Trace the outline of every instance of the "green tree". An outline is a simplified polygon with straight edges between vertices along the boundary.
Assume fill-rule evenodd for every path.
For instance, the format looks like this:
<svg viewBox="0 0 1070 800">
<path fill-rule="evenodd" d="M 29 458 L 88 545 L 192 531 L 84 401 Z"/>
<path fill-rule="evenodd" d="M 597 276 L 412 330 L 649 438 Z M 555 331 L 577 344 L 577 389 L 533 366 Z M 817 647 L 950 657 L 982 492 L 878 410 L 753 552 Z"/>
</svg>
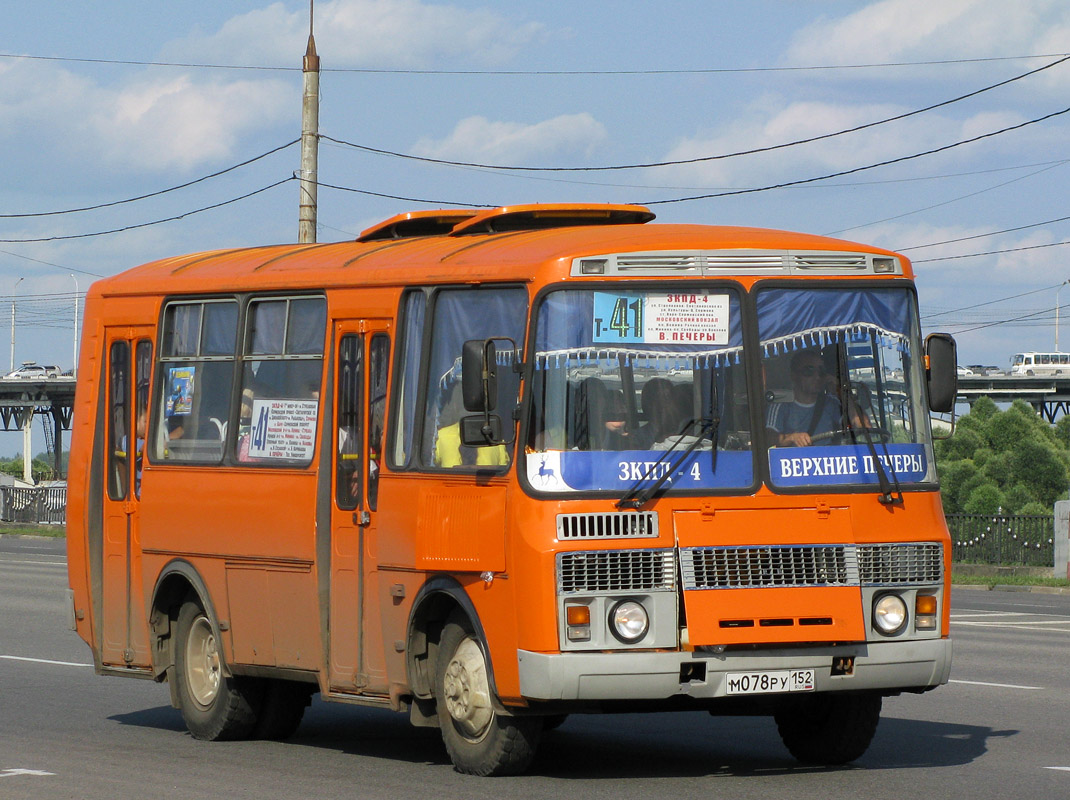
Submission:
<svg viewBox="0 0 1070 800">
<path fill-rule="evenodd" d="M 971 514 L 996 514 L 1003 505 L 1004 501 L 1002 494 L 998 488 L 992 484 L 986 483 L 974 489 L 970 494 L 963 507 L 963 512 Z"/>
</svg>

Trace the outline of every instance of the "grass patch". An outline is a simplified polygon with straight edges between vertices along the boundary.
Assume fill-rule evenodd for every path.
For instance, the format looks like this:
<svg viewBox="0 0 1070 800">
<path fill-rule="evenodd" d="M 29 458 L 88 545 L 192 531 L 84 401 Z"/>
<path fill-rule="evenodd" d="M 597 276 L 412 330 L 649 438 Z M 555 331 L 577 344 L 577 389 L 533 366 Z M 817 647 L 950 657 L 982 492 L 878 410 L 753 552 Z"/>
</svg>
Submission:
<svg viewBox="0 0 1070 800">
<path fill-rule="evenodd" d="M 1070 580 L 1059 578 L 1022 575 L 976 575 L 962 574 L 952 570 L 952 583 L 963 585 L 982 585 L 991 587 L 997 585 L 1036 586 L 1070 587 Z"/>
<path fill-rule="evenodd" d="M 65 538 L 65 525 L 44 525 L 13 523 L 6 523 L 0 522 L 0 535 L 21 535 L 40 536 L 52 538 Z"/>
</svg>

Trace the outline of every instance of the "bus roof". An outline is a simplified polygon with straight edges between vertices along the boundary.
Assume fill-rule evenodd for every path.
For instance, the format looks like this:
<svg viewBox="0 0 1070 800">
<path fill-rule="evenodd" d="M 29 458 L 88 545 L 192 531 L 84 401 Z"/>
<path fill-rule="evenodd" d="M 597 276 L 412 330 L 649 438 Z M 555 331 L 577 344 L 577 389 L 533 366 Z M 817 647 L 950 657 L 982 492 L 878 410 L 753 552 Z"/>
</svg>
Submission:
<svg viewBox="0 0 1070 800">
<path fill-rule="evenodd" d="M 402 213 L 364 231 L 357 240 L 320 244 L 287 244 L 216 250 L 168 258 L 143 265 L 94 283 L 93 290 L 105 295 L 191 293 L 279 287 L 291 288 L 426 282 L 529 279 L 536 270 L 559 263 L 560 277 L 567 277 L 573 258 L 623 253 L 718 251 L 757 251 L 764 254 L 803 251 L 868 253 L 895 257 L 891 251 L 827 237 L 769 229 L 689 224 L 645 224 L 655 216 L 645 207 L 620 205 L 543 204 L 500 208 L 476 213 L 464 210 L 438 210 Z M 898 255 L 905 275 L 910 275 L 908 259 Z M 666 269 L 663 275 L 672 277 L 674 270 Z"/>
</svg>

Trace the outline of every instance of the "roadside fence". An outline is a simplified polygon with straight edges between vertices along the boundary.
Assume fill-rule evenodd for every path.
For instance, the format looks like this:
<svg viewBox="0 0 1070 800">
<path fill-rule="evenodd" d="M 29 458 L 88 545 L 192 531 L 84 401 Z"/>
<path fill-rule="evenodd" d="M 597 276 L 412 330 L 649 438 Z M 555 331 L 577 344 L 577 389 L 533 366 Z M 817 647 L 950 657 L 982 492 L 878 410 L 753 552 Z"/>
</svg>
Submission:
<svg viewBox="0 0 1070 800">
<path fill-rule="evenodd" d="M 65 518 L 67 490 L 65 486 L 28 488 L 9 486 L 0 486 L 0 521 L 9 522 L 41 524 L 65 524 Z"/>
<path fill-rule="evenodd" d="M 946 517 L 952 544 L 952 561 L 959 563 L 1051 567 L 1055 564 L 1055 535 L 1053 515 L 1012 515 L 948 514 Z"/>
</svg>

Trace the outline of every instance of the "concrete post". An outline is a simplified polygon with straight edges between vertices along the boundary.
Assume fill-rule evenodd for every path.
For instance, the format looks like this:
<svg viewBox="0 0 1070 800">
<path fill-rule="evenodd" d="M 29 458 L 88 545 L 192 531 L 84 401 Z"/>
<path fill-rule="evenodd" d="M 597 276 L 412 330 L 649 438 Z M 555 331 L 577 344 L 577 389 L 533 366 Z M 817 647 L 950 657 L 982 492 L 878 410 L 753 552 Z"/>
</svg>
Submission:
<svg viewBox="0 0 1070 800">
<path fill-rule="evenodd" d="M 1054 529 L 1054 577 L 1070 579 L 1070 499 L 1055 502 Z"/>
</svg>

